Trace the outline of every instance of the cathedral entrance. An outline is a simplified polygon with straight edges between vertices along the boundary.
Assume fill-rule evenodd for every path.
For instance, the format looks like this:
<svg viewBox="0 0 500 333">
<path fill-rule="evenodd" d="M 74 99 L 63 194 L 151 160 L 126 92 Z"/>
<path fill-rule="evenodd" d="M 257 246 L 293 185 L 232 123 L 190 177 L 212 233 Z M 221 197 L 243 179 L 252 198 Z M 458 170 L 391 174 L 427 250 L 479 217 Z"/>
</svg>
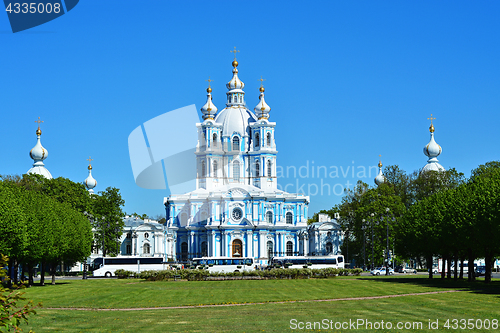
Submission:
<svg viewBox="0 0 500 333">
<path fill-rule="evenodd" d="M 237 239 L 233 241 L 232 246 L 232 257 L 242 257 L 242 241 Z"/>
</svg>

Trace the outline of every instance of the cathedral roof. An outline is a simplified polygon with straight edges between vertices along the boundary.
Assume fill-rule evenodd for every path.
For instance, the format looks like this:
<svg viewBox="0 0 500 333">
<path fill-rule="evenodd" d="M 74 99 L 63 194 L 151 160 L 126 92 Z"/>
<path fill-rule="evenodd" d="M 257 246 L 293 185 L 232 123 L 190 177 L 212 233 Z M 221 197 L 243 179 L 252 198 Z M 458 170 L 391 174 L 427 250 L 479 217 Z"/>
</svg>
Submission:
<svg viewBox="0 0 500 333">
<path fill-rule="evenodd" d="M 42 132 L 39 125 L 36 132 L 37 138 L 37 142 L 35 146 L 31 149 L 30 153 L 30 157 L 34 160 L 33 167 L 28 170 L 26 174 L 38 174 L 48 179 L 52 179 L 53 178 L 51 174 L 45 167 L 43 162 L 48 156 L 48 151 L 42 146 L 41 141 L 41 136 Z M 39 117 L 37 121 L 38 125 L 42 122 Z"/>
<path fill-rule="evenodd" d="M 233 106 L 225 108 L 219 113 L 215 119 L 216 122 L 223 125 L 223 129 L 222 136 L 231 136 L 235 132 L 242 136 L 250 135 L 249 124 L 256 122 L 257 120 L 256 116 L 249 110 L 243 106 Z"/>
<path fill-rule="evenodd" d="M 445 171 L 445 168 L 441 166 L 438 162 L 437 156 L 441 155 L 442 150 L 441 146 L 435 142 L 434 135 L 435 129 L 433 125 L 432 121 L 437 119 L 432 117 L 432 113 L 430 118 L 431 122 L 431 126 L 429 127 L 430 135 L 430 140 L 428 144 L 424 147 L 423 151 L 425 155 L 429 158 L 426 165 L 422 168 L 421 172 L 430 171 Z"/>
<path fill-rule="evenodd" d="M 92 160 L 89 156 L 89 164 L 88 168 L 89 174 L 87 178 L 85 179 L 84 183 L 87 188 L 89 192 L 90 193 L 94 193 L 93 188 L 95 188 L 97 184 L 96 180 L 93 177 L 91 171 L 92 173 L 92 167 L 90 163 L 91 160 L 92 162 Z"/>
</svg>

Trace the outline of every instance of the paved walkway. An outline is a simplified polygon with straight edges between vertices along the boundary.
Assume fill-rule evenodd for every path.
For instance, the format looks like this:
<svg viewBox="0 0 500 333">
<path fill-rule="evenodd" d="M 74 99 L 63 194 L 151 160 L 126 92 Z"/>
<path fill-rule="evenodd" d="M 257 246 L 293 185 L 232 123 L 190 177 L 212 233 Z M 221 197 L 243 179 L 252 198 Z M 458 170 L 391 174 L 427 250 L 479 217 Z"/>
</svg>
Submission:
<svg viewBox="0 0 500 333">
<path fill-rule="evenodd" d="M 464 290 L 448 290 L 446 291 L 440 291 L 419 293 L 399 294 L 393 295 L 375 296 L 361 297 L 343 298 L 331 299 L 309 300 L 283 301 L 258 302 L 252 303 L 242 303 L 220 304 L 194 305 L 182 306 L 160 307 L 129 308 L 43 308 L 50 310 L 65 310 L 88 311 L 133 311 L 156 310 L 183 309 L 197 308 L 218 307 L 243 306 L 252 305 L 277 304 L 296 303 L 322 302 L 345 301 L 351 301 L 375 299 L 380 299 L 400 297 L 413 296 L 436 294 L 459 292 Z"/>
</svg>

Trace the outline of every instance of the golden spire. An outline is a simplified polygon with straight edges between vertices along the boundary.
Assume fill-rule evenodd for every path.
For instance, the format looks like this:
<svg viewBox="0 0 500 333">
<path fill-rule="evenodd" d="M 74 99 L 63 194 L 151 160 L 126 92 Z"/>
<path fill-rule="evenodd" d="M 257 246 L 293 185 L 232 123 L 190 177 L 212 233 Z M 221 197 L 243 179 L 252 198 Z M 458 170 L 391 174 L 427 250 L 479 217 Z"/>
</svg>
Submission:
<svg viewBox="0 0 500 333">
<path fill-rule="evenodd" d="M 431 127 L 430 125 L 429 130 L 432 134 L 435 130 L 433 124 L 433 120 L 437 119 L 433 117 L 432 118 L 432 113 L 430 118 L 426 118 L 431 121 Z"/>
<path fill-rule="evenodd" d="M 205 80 L 209 82 L 208 85 L 207 92 L 210 93 L 212 92 L 212 89 L 210 83 L 214 81 L 210 79 L 210 75 L 208 80 Z"/>
<path fill-rule="evenodd" d="M 378 166 L 380 169 L 383 165 L 381 161 L 381 155 L 379 155 L 379 161 Z"/>
<path fill-rule="evenodd" d="M 92 170 L 91 161 L 93 161 L 93 159 L 89 156 L 90 157 L 86 160 L 90 162 L 89 163 L 88 170 Z"/>
<path fill-rule="evenodd" d="M 234 62 L 233 60 L 232 65 L 235 69 L 238 65 L 238 63 L 236 59 L 236 53 L 237 53 L 241 52 L 238 50 L 237 51 L 235 46 L 233 51 L 232 49 L 231 51 L 229 52 L 234 53 Z"/>
<path fill-rule="evenodd" d="M 45 121 L 41 121 L 40 118 L 40 117 L 37 118 L 39 119 L 34 122 L 37 123 L 38 123 L 38 128 L 36 132 L 37 137 L 38 136 L 42 134 L 40 127 L 40 123 L 42 123 Z"/>
<path fill-rule="evenodd" d="M 265 79 L 263 79 L 261 75 L 260 82 L 261 80 L 261 84 L 259 90 L 260 92 L 264 92 L 265 90 L 265 88 L 263 86 L 263 81 L 267 80 Z"/>
</svg>

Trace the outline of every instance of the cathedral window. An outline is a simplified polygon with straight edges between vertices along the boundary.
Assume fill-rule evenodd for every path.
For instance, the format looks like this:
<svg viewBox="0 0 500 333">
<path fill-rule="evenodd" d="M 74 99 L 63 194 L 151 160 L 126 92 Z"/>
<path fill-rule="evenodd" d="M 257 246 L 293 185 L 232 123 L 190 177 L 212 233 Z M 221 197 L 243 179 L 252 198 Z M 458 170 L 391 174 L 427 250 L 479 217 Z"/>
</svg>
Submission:
<svg viewBox="0 0 500 333">
<path fill-rule="evenodd" d="M 239 181 L 240 179 L 240 168 L 239 161 L 234 161 L 233 164 L 233 180 L 235 181 Z"/>
<path fill-rule="evenodd" d="M 273 213 L 270 211 L 269 210 L 266 214 L 266 222 L 269 223 L 273 223 Z"/>
<path fill-rule="evenodd" d="M 212 139 L 213 143 L 213 147 L 217 147 L 217 134 L 214 133 L 213 136 L 213 141 Z"/>
<path fill-rule="evenodd" d="M 242 96 L 239 96 L 239 102 L 242 103 Z"/>
<path fill-rule="evenodd" d="M 236 239 L 233 241 L 232 248 L 232 257 L 242 257 L 242 241 L 238 239 Z"/>
<path fill-rule="evenodd" d="M 132 253 L 132 246 L 130 245 L 126 245 L 126 253 L 127 255 L 131 255 Z"/>
<path fill-rule="evenodd" d="M 207 241 L 206 243 L 205 241 L 201 243 L 201 255 L 202 257 L 206 257 L 208 254 L 208 250 Z"/>
<path fill-rule="evenodd" d="M 268 257 L 269 259 L 273 257 L 274 256 L 274 252 L 273 247 L 274 249 L 273 243 L 272 241 L 268 241 L 267 244 L 267 251 Z"/>
<path fill-rule="evenodd" d="M 289 224 L 293 224 L 293 214 L 291 212 L 287 212 L 286 215 L 286 223 Z"/>
<path fill-rule="evenodd" d="M 234 138 L 233 136 L 232 145 L 232 150 L 235 151 L 239 151 L 240 149 L 240 142 L 239 137 L 235 136 Z"/>
<path fill-rule="evenodd" d="M 183 242 L 181 245 L 181 261 L 187 261 L 188 257 L 188 246 L 187 242 Z"/>
<path fill-rule="evenodd" d="M 257 160 L 256 159 L 255 166 L 255 175 L 256 177 L 260 177 L 260 162 Z"/>
<path fill-rule="evenodd" d="M 333 252 L 333 247 L 331 242 L 328 242 L 326 245 L 326 253 L 329 254 Z"/>
<path fill-rule="evenodd" d="M 271 133 L 267 133 L 267 146 L 269 146 L 270 148 L 271 144 Z"/>
<path fill-rule="evenodd" d="M 149 238 L 149 234 L 147 233 L 145 233 L 144 236 L 146 239 Z"/>
<path fill-rule="evenodd" d="M 293 242 L 289 241 L 286 244 L 286 256 L 292 256 L 293 254 Z"/>
<path fill-rule="evenodd" d="M 150 245 L 147 243 L 145 243 L 143 247 L 143 253 L 146 254 L 150 254 Z"/>
<path fill-rule="evenodd" d="M 272 176 L 272 163 L 269 159 L 267 162 L 267 176 L 270 177 Z"/>
<path fill-rule="evenodd" d="M 203 179 L 206 175 L 206 168 L 205 161 L 202 161 L 201 164 L 201 176 Z"/>
<path fill-rule="evenodd" d="M 213 177 L 216 178 L 217 178 L 217 172 L 218 170 L 217 171 L 218 164 L 217 166 L 217 161 L 213 161 Z"/>
<path fill-rule="evenodd" d="M 260 137 L 259 133 L 256 133 L 255 136 L 255 147 L 259 147 L 260 145 Z"/>
</svg>

